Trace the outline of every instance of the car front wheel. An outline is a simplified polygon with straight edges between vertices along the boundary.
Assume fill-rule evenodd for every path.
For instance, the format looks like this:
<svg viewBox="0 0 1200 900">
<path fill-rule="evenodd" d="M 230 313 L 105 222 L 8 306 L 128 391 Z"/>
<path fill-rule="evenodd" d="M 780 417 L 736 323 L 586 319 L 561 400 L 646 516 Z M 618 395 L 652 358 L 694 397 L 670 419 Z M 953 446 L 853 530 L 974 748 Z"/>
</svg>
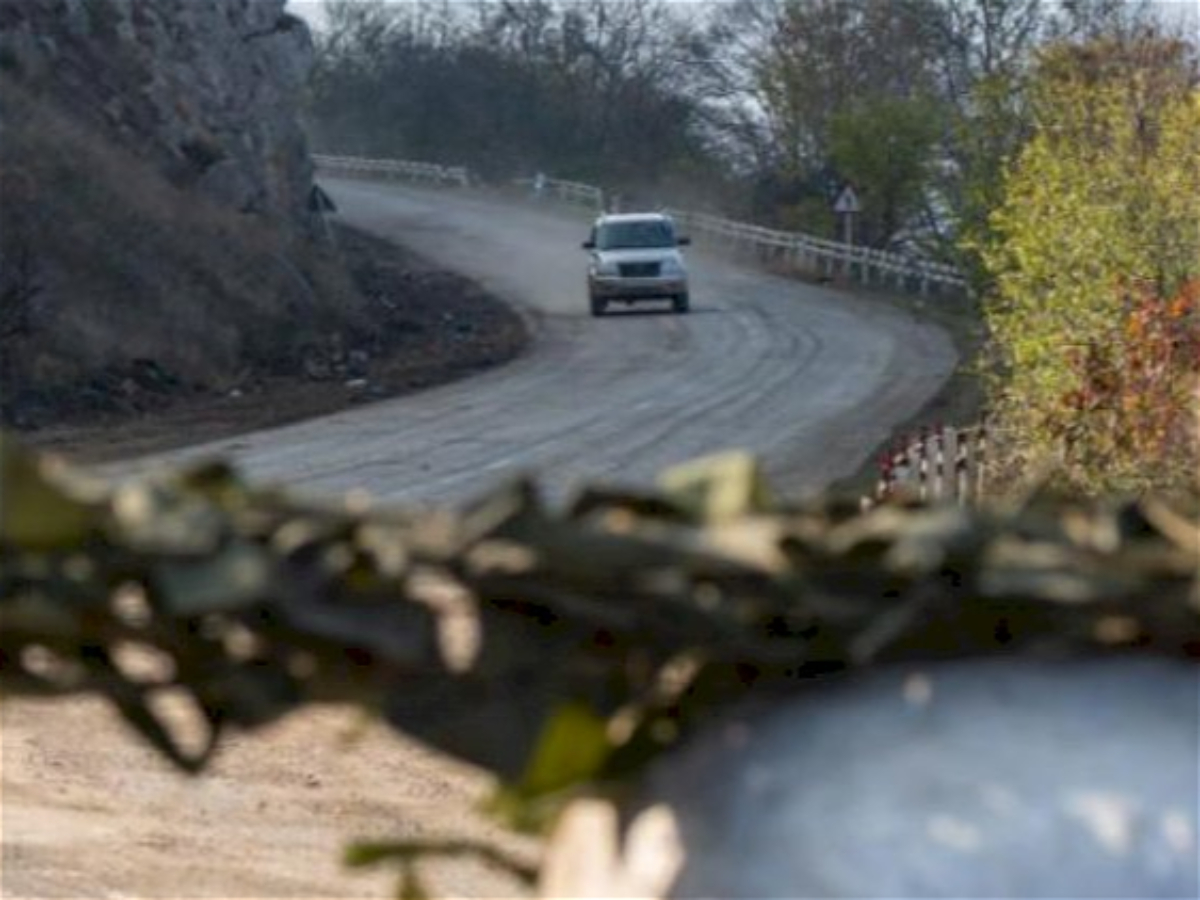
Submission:
<svg viewBox="0 0 1200 900">
<path fill-rule="evenodd" d="M 688 313 L 690 306 L 689 295 L 686 293 L 675 295 L 672 301 L 674 312 L 679 314 Z"/>
<path fill-rule="evenodd" d="M 590 299 L 590 305 L 591 315 L 597 317 L 604 315 L 606 308 L 606 303 L 604 299 L 593 296 Z"/>
</svg>

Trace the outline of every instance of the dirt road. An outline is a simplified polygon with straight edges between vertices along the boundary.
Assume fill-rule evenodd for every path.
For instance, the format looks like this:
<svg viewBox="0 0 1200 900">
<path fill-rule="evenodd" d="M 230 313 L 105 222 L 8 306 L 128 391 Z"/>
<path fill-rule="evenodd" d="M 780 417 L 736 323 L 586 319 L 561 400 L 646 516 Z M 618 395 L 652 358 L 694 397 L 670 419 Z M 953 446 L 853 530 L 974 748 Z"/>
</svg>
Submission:
<svg viewBox="0 0 1200 900">
<path fill-rule="evenodd" d="M 338 181 L 327 185 L 347 220 L 469 275 L 528 310 L 536 332 L 529 355 L 489 374 L 411 396 L 187 451 L 232 455 L 253 477 L 286 480 L 318 493 L 362 487 L 389 501 L 458 503 L 517 471 L 536 470 L 556 498 L 584 480 L 644 486 L 665 465 L 724 448 L 743 447 L 760 454 L 774 483 L 790 493 L 814 490 L 855 469 L 892 426 L 914 413 L 951 372 L 956 358 L 945 334 L 889 307 L 740 268 L 697 252 L 692 255 L 693 314 L 634 313 L 591 319 L 583 290 L 585 221 L 570 214 L 502 205 L 485 198 Z M 487 831 L 469 812 L 482 781 L 378 730 L 351 748 L 338 741 L 353 719 L 334 711 L 300 714 L 267 733 L 232 740 L 211 775 L 195 783 L 182 779 L 128 737 L 99 705 L 82 701 L 47 705 L 21 701 L 3 706 L 3 873 L 0 879 L 3 897 L 386 897 L 392 885 L 384 876 L 349 876 L 337 869 L 338 849 L 350 835 L 405 836 Z M 473 866 L 444 869 L 433 887 L 451 896 L 506 896 L 513 886 Z"/>
<path fill-rule="evenodd" d="M 362 487 L 387 500 L 453 502 L 468 498 L 516 471 L 534 470 L 558 496 L 583 480 L 645 484 L 664 466 L 718 450 L 741 446 L 761 455 L 775 484 L 790 493 L 815 489 L 854 471 L 893 426 L 919 409 L 949 374 L 957 360 L 946 334 L 886 305 L 756 272 L 694 253 L 691 260 L 693 313 L 683 316 L 637 310 L 594 319 L 587 314 L 584 289 L 586 221 L 578 216 L 507 205 L 476 196 L 416 191 L 340 180 L 329 186 L 347 221 L 404 242 L 428 258 L 469 275 L 496 294 L 520 303 L 535 316 L 535 348 L 521 360 L 486 376 L 320 420 L 197 448 L 194 453 L 230 453 L 258 478 L 282 478 L 322 492 Z"/>
</svg>

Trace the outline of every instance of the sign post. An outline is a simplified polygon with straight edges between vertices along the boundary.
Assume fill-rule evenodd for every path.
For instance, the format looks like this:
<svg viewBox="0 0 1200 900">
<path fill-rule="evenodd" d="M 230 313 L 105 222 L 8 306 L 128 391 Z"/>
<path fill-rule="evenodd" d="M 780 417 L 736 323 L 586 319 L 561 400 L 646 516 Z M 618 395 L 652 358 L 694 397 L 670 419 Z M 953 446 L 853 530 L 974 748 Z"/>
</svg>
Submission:
<svg viewBox="0 0 1200 900">
<path fill-rule="evenodd" d="M 854 242 L 854 225 L 855 217 L 862 209 L 856 193 L 850 183 L 846 183 L 833 204 L 835 213 L 841 216 L 843 227 L 843 241 L 848 246 L 852 246 Z M 843 258 L 843 272 L 846 277 L 850 277 L 852 270 L 852 262 L 849 253 Z M 865 267 L 860 267 L 860 276 L 865 276 Z"/>
<path fill-rule="evenodd" d="M 841 216 L 843 221 L 844 244 L 853 245 L 854 241 L 854 217 L 862 210 L 858 197 L 851 184 L 847 183 L 840 192 L 834 204 L 834 212 Z"/>
</svg>

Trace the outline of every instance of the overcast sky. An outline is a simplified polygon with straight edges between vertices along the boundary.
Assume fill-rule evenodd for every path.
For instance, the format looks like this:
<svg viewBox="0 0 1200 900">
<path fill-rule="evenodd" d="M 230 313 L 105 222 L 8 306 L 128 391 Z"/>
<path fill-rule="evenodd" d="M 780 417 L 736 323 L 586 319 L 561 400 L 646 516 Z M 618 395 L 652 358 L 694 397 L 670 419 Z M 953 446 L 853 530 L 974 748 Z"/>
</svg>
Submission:
<svg viewBox="0 0 1200 900">
<path fill-rule="evenodd" d="M 322 9 L 324 5 L 324 0 L 288 0 L 288 11 L 300 16 L 308 21 L 312 27 L 319 28 L 322 22 Z M 669 3 L 682 4 L 709 4 L 713 2 L 722 2 L 722 0 L 665 0 Z M 408 2 L 414 2 L 414 0 L 384 0 L 384 2 L 401 4 Z M 469 2 L 473 3 L 477 0 L 451 0 L 451 2 Z M 502 0 L 485 0 L 485 2 L 502 2 Z M 1200 4 L 1200 0 L 1194 0 L 1195 3 Z"/>
<path fill-rule="evenodd" d="M 1200 39 L 1200 0 L 1156 0 L 1155 5 L 1163 10 L 1164 18 L 1169 22 L 1187 25 L 1196 39 Z M 322 19 L 323 0 L 289 0 L 288 7 L 289 11 L 306 19 L 313 28 L 320 28 Z M 699 2 L 701 0 L 667 0 L 680 3 Z M 412 0 L 385 0 L 385 2 L 404 3 Z"/>
</svg>

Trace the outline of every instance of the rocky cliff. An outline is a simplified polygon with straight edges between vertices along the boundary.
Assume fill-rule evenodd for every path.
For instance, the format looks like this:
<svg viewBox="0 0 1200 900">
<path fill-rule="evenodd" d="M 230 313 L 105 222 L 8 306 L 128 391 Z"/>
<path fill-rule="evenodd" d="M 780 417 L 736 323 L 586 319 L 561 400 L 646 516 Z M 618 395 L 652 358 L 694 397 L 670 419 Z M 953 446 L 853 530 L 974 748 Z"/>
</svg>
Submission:
<svg viewBox="0 0 1200 900">
<path fill-rule="evenodd" d="M 304 360 L 365 330 L 364 299 L 347 278 L 338 254 L 307 208 L 313 172 L 298 117 L 314 49 L 306 24 L 286 11 L 285 0 L 0 0 L 0 362 L 0 424 L 31 430 L 66 419 L 137 415 L 173 401 L 177 393 L 242 394 L 264 379 L 303 371 Z"/>
<path fill-rule="evenodd" d="M 0 7 L 0 68 L 41 95 L 47 96 L 162 171 L 176 185 L 197 191 L 239 211 L 266 214 L 298 225 L 306 221 L 305 206 L 312 176 L 304 137 L 297 120 L 299 98 L 312 62 L 312 41 L 305 22 L 285 12 L 285 0 L 4 0 Z"/>
</svg>

